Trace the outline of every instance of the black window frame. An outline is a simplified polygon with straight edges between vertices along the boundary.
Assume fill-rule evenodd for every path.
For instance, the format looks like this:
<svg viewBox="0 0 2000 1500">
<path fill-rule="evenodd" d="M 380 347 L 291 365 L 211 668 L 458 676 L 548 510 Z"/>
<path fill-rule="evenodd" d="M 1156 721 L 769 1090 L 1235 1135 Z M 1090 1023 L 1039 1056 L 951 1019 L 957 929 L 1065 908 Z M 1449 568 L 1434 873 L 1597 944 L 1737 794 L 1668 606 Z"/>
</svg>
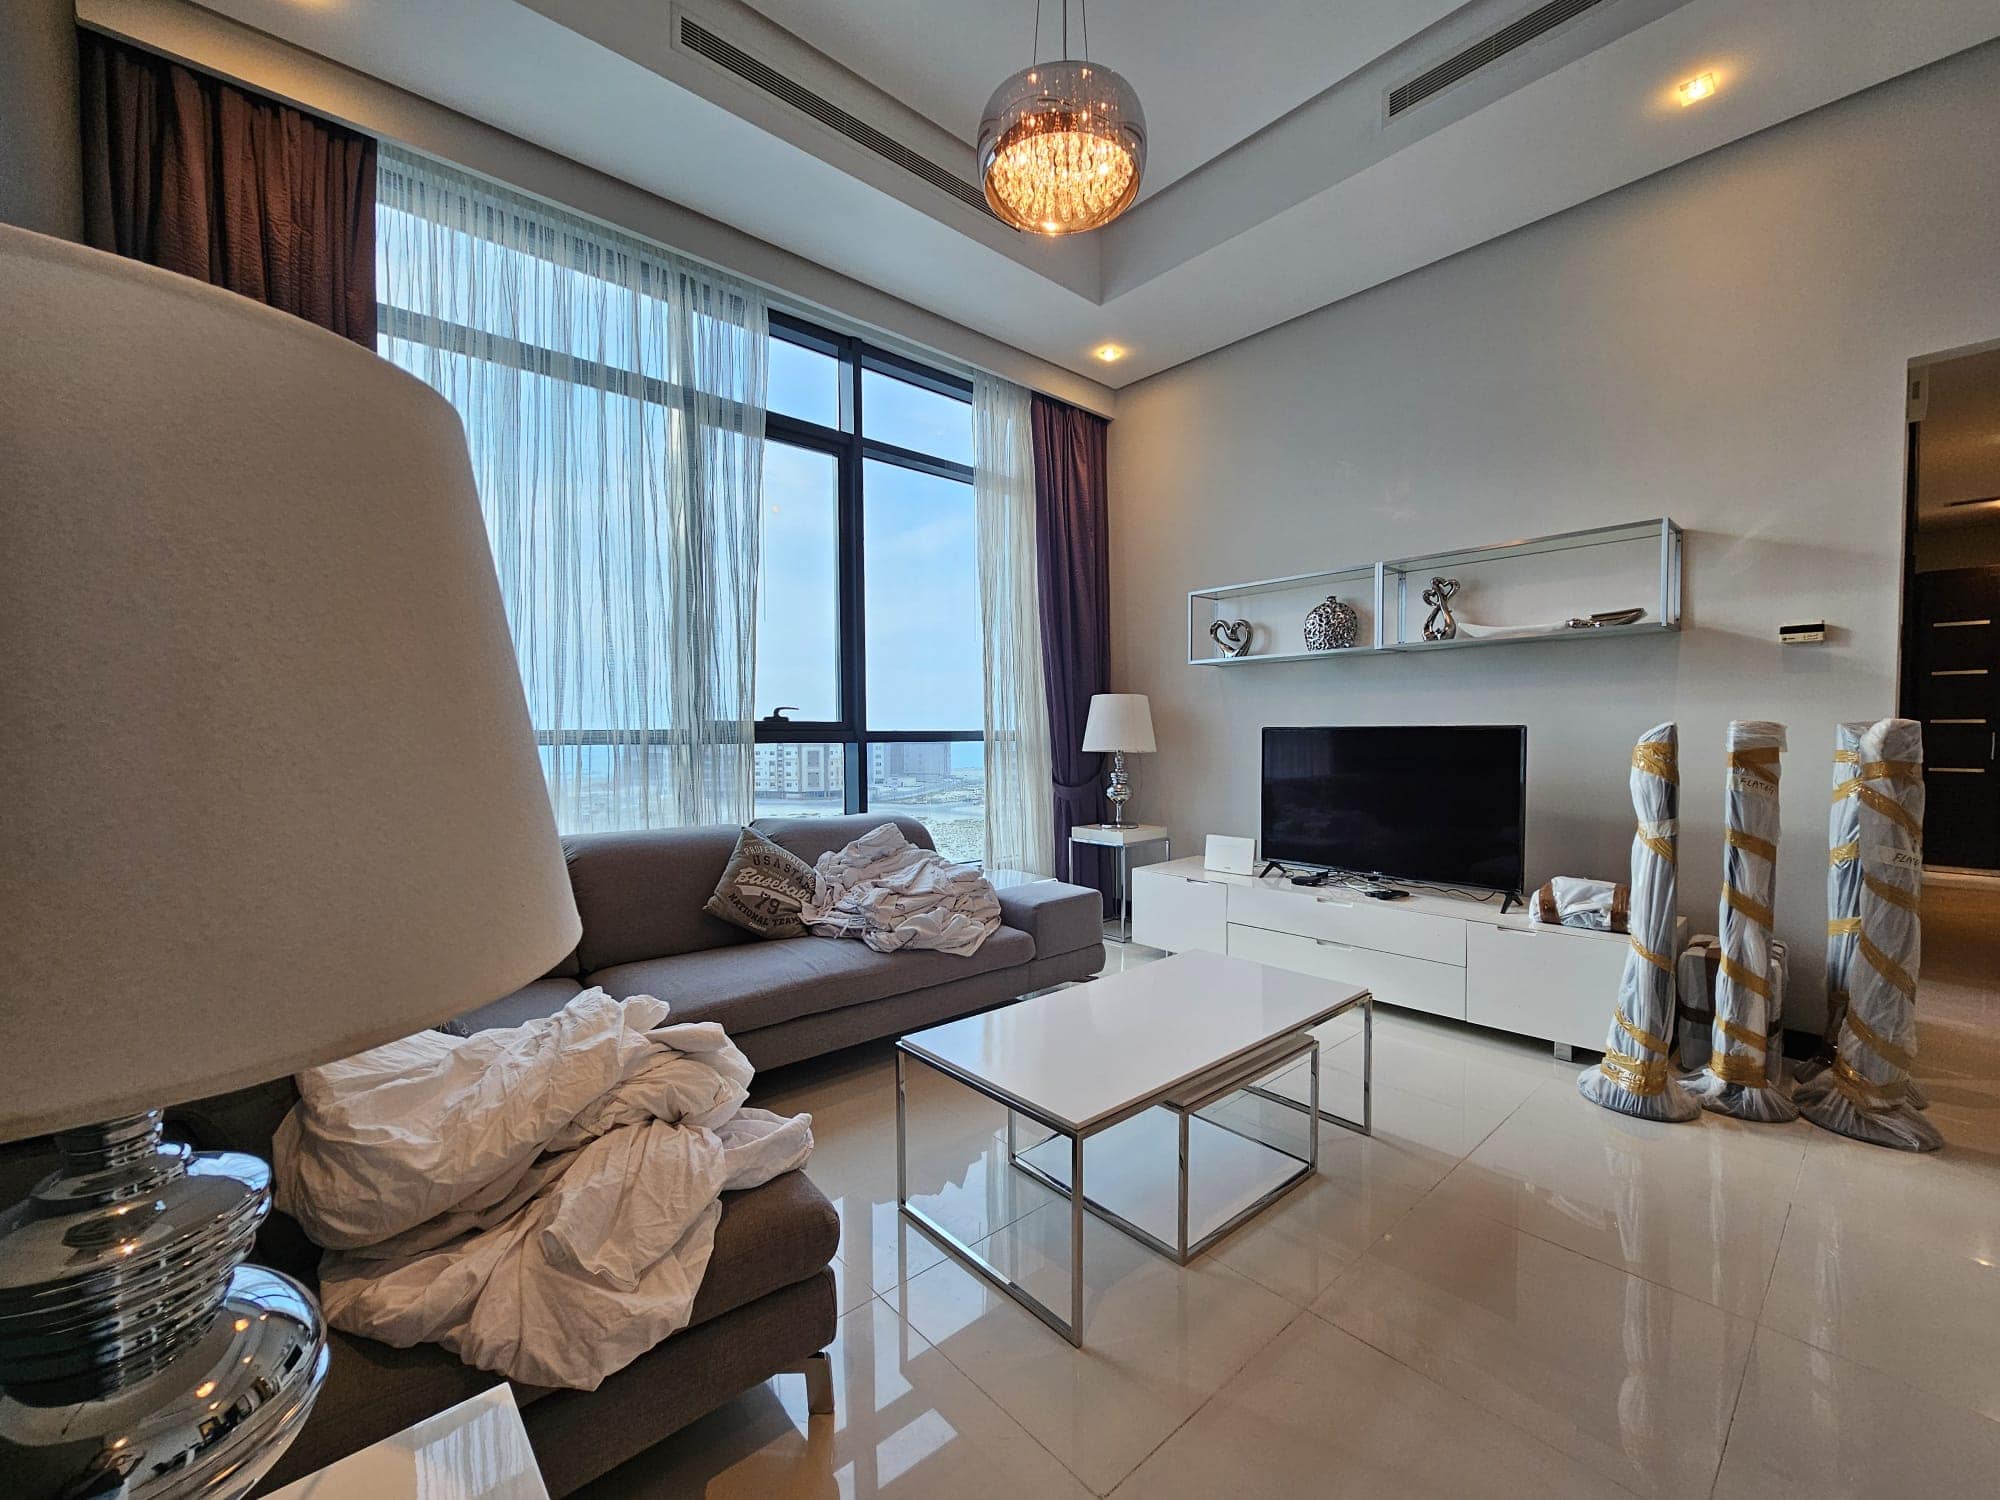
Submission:
<svg viewBox="0 0 2000 1500">
<path fill-rule="evenodd" d="M 868 812 L 867 753 L 876 744 L 981 742 L 984 727 L 923 730 L 874 730 L 867 719 L 865 584 L 865 465 L 874 461 L 971 485 L 974 467 L 864 436 L 863 370 L 873 371 L 968 403 L 972 400 L 972 381 L 775 309 L 769 316 L 771 337 L 834 357 L 839 383 L 839 427 L 831 427 L 771 410 L 766 414 L 766 440 L 834 455 L 837 475 L 838 680 L 836 694 L 841 716 L 834 720 L 757 718 L 754 727 L 756 744 L 825 743 L 843 746 L 843 801 L 847 815 Z"/>
</svg>

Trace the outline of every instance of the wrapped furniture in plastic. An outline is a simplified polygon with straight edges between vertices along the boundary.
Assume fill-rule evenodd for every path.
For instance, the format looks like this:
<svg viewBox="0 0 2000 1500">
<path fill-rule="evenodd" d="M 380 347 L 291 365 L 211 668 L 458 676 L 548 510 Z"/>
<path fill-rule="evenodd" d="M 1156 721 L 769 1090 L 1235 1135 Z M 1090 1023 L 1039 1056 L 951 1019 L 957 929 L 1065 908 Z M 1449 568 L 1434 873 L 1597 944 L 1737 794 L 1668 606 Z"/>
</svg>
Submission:
<svg viewBox="0 0 2000 1500">
<path fill-rule="evenodd" d="M 1627 885 L 1581 877 L 1557 876 L 1538 888 L 1529 904 L 1532 922 L 1544 925 L 1560 925 L 1618 933 L 1629 932 L 1630 889 Z"/>
<path fill-rule="evenodd" d="M 1845 972 L 1847 1001 L 1832 1065 L 1798 1092 L 1804 1115 L 1818 1125 L 1861 1140 L 1912 1151 L 1933 1151 L 1943 1144 L 1939 1131 L 1908 1099 L 1909 1076 L 1916 1045 L 1914 1002 L 1920 955 L 1921 835 L 1924 804 L 1921 727 L 1909 719 L 1885 719 L 1868 727 L 1851 750 L 1844 744 L 1836 752 L 1839 770 L 1845 771 L 1834 797 L 1854 801 L 1860 876 L 1853 956 Z"/>
<path fill-rule="evenodd" d="M 1679 1063 L 1685 1074 L 1699 1074 L 1711 1058 L 1714 1015 L 1714 994 L 1722 957 L 1720 939 L 1710 934 L 1698 934 L 1690 940 L 1677 963 L 1677 1002 Z M 1772 940 L 1769 971 L 1773 1015 L 1782 1017 L 1788 980 L 1788 950 L 1783 940 Z M 1774 1084 L 1782 1084 L 1786 1075 L 1781 1035 L 1774 1026 L 1766 1051 L 1766 1078 Z"/>
<path fill-rule="evenodd" d="M 1701 1111 L 1671 1073 L 1671 1053 L 1675 1012 L 1672 950 L 1676 925 L 1676 866 L 1678 777 L 1677 726 L 1666 722 L 1647 731 L 1634 748 L 1629 779 L 1637 820 L 1631 860 L 1629 944 L 1617 1002 L 1602 1062 L 1578 1075 L 1581 1095 L 1609 1109 L 1654 1121 L 1695 1120 Z"/>
<path fill-rule="evenodd" d="M 1721 960 L 1715 986 L 1715 1012 L 1708 1063 L 1686 1086 L 1705 1108 L 1746 1120 L 1780 1122 L 1796 1119 L 1799 1111 L 1770 1075 L 1780 1029 L 1779 996 L 1771 978 L 1781 759 L 1785 746 L 1785 726 L 1765 721 L 1734 721 L 1729 725 L 1725 809 L 1724 881 L 1720 909 Z"/>
<path fill-rule="evenodd" d="M 1801 1084 L 1822 1074 L 1837 1055 L 1839 1039 L 1849 1005 L 1848 982 L 1858 945 L 1862 887 L 1860 831 L 1861 800 L 1853 791 L 1859 784 L 1853 768 L 1861 763 L 1860 746 L 1870 726 L 1866 721 L 1836 725 L 1832 773 L 1833 794 L 1829 819 L 1828 902 L 1826 980 L 1826 1024 L 1817 1057 L 1800 1066 L 1796 1076 Z M 1912 1079 L 1906 1086 L 1907 1103 L 1921 1110 L 1928 1105 Z"/>
<path fill-rule="evenodd" d="M 1681 1067 L 1688 1072 L 1699 1072 L 1708 1063 L 1714 1014 L 1713 991 L 1720 960 L 1720 940 L 1713 934 L 1698 934 L 1691 938 L 1677 961 L 1676 978 L 1676 1006 L 1678 1057 Z"/>
</svg>

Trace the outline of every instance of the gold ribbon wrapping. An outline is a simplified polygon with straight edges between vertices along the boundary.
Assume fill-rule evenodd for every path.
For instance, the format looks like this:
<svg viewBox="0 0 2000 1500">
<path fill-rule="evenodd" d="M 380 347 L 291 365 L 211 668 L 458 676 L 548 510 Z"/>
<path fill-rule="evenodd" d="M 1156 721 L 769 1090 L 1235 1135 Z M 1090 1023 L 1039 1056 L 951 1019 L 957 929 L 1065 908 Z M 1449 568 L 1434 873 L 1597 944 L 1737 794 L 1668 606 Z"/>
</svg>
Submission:
<svg viewBox="0 0 2000 1500">
<path fill-rule="evenodd" d="M 1719 1052 L 1712 1055 L 1708 1068 L 1709 1072 L 1725 1083 L 1758 1087 L 1768 1085 L 1765 1060 L 1761 1055 L 1754 1058 Z"/>
<path fill-rule="evenodd" d="M 1724 836 L 1728 845 L 1756 855 L 1768 862 L 1776 863 L 1776 847 L 1773 842 L 1734 828 L 1727 828 Z"/>
<path fill-rule="evenodd" d="M 1768 1044 L 1767 1035 L 1726 1019 L 1718 1019 L 1717 1025 L 1727 1037 L 1741 1045 L 1755 1049 L 1761 1056 Z"/>
<path fill-rule="evenodd" d="M 1669 960 L 1644 946 L 1636 936 L 1628 936 L 1628 940 L 1633 951 L 1650 964 L 1670 975 L 1674 972 Z"/>
<path fill-rule="evenodd" d="M 1771 907 L 1755 901 L 1731 885 L 1725 884 L 1723 888 L 1723 896 L 1730 906 L 1750 920 L 1768 931 L 1774 928 L 1774 914 Z"/>
<path fill-rule="evenodd" d="M 1880 1084 L 1866 1078 L 1843 1059 L 1836 1057 L 1828 1070 L 1838 1088 L 1857 1108 L 1870 1113 L 1884 1113 L 1895 1109 L 1902 1103 L 1907 1091 L 1907 1079 L 1902 1079 L 1890 1084 Z"/>
<path fill-rule="evenodd" d="M 1755 974 L 1724 953 L 1720 962 L 1721 972 L 1738 984 L 1768 1002 L 1772 995 L 1771 987 L 1767 976 Z"/>
<path fill-rule="evenodd" d="M 1599 1066 L 1604 1075 L 1634 1095 L 1651 1096 L 1663 1093 L 1666 1087 L 1668 1063 L 1666 1058 L 1646 1061 L 1612 1049 L 1606 1051 Z"/>
<path fill-rule="evenodd" d="M 1911 912 L 1919 911 L 1919 899 L 1917 894 L 1883 880 L 1871 873 L 1864 871 L 1863 880 L 1865 888 L 1885 902 Z"/>
<path fill-rule="evenodd" d="M 1678 785 L 1677 747 L 1673 744 L 1656 741 L 1646 741 L 1635 745 L 1631 762 L 1633 768 L 1658 777 L 1671 784 Z"/>
<path fill-rule="evenodd" d="M 1857 1015 L 1849 1011 L 1845 1017 L 1845 1023 L 1858 1041 L 1885 1061 L 1906 1073 L 1911 1069 L 1914 1060 L 1911 1053 L 1889 1041 L 1871 1028 Z"/>
<path fill-rule="evenodd" d="M 1914 1001 L 1916 992 L 1916 980 L 1893 959 L 1876 945 L 1864 930 L 1859 937 L 1858 952 L 1881 977 L 1909 1001 Z"/>
<path fill-rule="evenodd" d="M 1671 1048 L 1669 1043 L 1638 1027 L 1621 1012 L 1616 1012 L 1615 1019 L 1622 1031 L 1646 1050 L 1664 1057 L 1670 1053 Z"/>
</svg>

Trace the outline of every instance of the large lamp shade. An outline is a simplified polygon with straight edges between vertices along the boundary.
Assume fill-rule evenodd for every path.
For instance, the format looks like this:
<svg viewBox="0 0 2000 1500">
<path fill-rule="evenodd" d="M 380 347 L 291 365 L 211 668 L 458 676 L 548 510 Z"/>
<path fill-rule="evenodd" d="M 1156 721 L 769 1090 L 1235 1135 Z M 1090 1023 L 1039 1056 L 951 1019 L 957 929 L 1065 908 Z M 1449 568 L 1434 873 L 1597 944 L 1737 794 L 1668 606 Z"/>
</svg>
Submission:
<svg viewBox="0 0 2000 1500">
<path fill-rule="evenodd" d="M 1148 696 L 1140 694 L 1097 694 L 1091 698 L 1081 749 L 1087 753 L 1104 752 L 1151 753 L 1156 749 Z"/>
<path fill-rule="evenodd" d="M 0 877 L 0 1140 L 82 1125 L 270 1079 L 413 1032 L 505 994 L 560 961 L 579 932 L 457 415 L 437 393 L 350 342 L 236 296 L 97 252 L 0 226 L 0 610 L 0 820 L 8 830 Z"/>
</svg>

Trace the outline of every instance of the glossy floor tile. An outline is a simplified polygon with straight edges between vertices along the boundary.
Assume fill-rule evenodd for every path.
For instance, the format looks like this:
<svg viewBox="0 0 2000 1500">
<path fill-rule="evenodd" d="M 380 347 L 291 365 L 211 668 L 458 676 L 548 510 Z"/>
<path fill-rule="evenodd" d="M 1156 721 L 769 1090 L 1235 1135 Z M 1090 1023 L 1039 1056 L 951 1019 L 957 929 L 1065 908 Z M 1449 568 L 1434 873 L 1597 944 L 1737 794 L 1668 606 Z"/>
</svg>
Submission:
<svg viewBox="0 0 2000 1500">
<path fill-rule="evenodd" d="M 1182 1269 L 1095 1218 L 1086 1219 L 1086 1348 L 1074 1349 L 896 1213 L 892 1051 L 870 1046 L 759 1078 L 754 1102 L 813 1113 L 816 1151 L 808 1170 L 841 1217 L 839 1415 L 808 1419 L 796 1376 L 759 1387 L 594 1487 L 595 1500 L 632 1496 L 1319 1496 L 1471 1495 L 1864 1496 L 2000 1494 L 2000 1084 L 2000 894 L 1957 892 L 1928 904 L 1918 1066 L 1948 1147 L 1922 1158 L 1860 1145 L 1802 1123 L 1764 1128 L 1707 1115 L 1694 1125 L 1652 1125 L 1594 1108 L 1574 1092 L 1578 1070 L 1535 1043 L 1384 1008 L 1376 1014 L 1374 1137 L 1320 1125 L 1321 1172 Z M 944 1079 L 911 1072 L 911 1192 L 1016 1277 L 1062 1306 L 1068 1299 L 1069 1211 L 1047 1188 L 1006 1167 L 1003 1111 Z M 1321 1080 L 1328 1107 L 1360 1113 L 1360 1018 L 1342 1017 L 1324 1029 Z M 1299 1110 L 1240 1096 L 1212 1113 L 1232 1130 L 1297 1146 Z M 1169 1176 L 1162 1157 L 1130 1185 L 1156 1197 Z M 1157 955 L 1112 944 L 1114 967 L 1139 967 Z"/>
<path fill-rule="evenodd" d="M 1617 1483 L 1642 1494 L 1678 1496 L 1707 1489 L 1720 1458 L 1754 1326 L 1750 1321 L 1433 1198 L 1418 1206 L 1330 1288 L 1313 1309 L 1328 1321 Z"/>
<path fill-rule="evenodd" d="M 1860 1365 L 1763 1328 L 1759 1329 L 1714 1494 L 1734 1500 L 1839 1500 L 1897 1496 L 1972 1497 L 2000 1492 L 2000 1424 Z"/>
<path fill-rule="evenodd" d="M 1887 1169 L 1855 1163 L 1818 1168 L 1809 1156 L 1799 1200 L 1792 1207 L 1760 1320 L 1766 1327 L 1878 1370 L 1994 1419 L 2000 1419 L 2000 1193 L 1988 1188 L 1968 1201 L 1944 1182 L 1928 1205 L 1921 1190 L 1869 1193 L 1852 1185 L 1883 1175 Z M 1948 1163 L 1905 1159 L 1900 1177 L 1929 1176 Z M 1832 1159 L 1875 1148 L 1843 1145 L 1826 1153 Z"/>
<path fill-rule="evenodd" d="M 1475 1212 L 1745 1317 L 1755 1318 L 1766 1294 L 1811 1126 L 1776 1129 L 1716 1117 L 1697 1126 L 1642 1121 L 1603 1111 L 1580 1097 L 1572 1081 L 1551 1081 L 1489 1135 L 1440 1183 L 1433 1200 Z"/>
<path fill-rule="evenodd" d="M 1092 1489 L 1106 1493 L 1202 1404 L 1257 1350 L 1299 1314 L 1297 1306 L 1207 1256 L 1182 1268 L 1093 1216 L 1085 1215 L 1085 1348 L 1073 1348 L 987 1282 L 950 1259 L 913 1279 L 884 1299 Z M 1052 1205 L 1010 1226 L 976 1247 L 1000 1270 L 1066 1316 L 1070 1299 L 1070 1212 Z"/>
<path fill-rule="evenodd" d="M 1307 1314 L 1289 1326 L 1114 1492 L 1116 1500 L 1210 1500 L 1224 1495 L 1245 1500 L 1298 1500 L 1320 1496 L 1378 1500 L 1406 1497 L 1610 1497 L 1627 1493 L 1554 1450 L 1349 1335 Z"/>
</svg>

